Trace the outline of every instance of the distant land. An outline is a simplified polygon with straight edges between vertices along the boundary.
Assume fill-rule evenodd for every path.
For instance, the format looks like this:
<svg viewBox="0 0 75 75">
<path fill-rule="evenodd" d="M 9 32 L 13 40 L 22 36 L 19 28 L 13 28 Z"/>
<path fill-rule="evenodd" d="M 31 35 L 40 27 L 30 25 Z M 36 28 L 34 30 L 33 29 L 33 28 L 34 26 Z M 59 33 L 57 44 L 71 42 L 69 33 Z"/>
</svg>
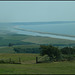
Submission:
<svg viewBox="0 0 75 75">
<path fill-rule="evenodd" d="M 31 44 L 52 44 L 56 45 L 61 44 L 63 47 L 63 43 L 64 45 L 66 44 L 72 46 L 74 46 L 75 44 L 75 21 L 56 21 L 52 22 L 21 22 L 5 23 L 0 23 L 0 46 L 8 46 L 9 43 L 13 43 L 15 45 L 24 45 L 28 44 L 26 45 Z M 16 26 L 18 26 L 17 28 L 13 28 Z M 60 36 L 62 37 L 59 37 Z"/>
</svg>

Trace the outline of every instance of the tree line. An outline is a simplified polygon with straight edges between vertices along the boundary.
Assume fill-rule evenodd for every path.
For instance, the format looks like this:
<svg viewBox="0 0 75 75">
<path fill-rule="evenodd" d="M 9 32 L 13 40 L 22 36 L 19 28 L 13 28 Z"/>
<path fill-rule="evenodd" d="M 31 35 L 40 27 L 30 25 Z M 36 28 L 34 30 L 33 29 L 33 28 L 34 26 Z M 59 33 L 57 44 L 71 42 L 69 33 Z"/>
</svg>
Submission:
<svg viewBox="0 0 75 75">
<path fill-rule="evenodd" d="M 60 49 L 61 48 L 51 45 L 40 45 L 40 49 L 38 46 L 38 48 L 34 47 L 36 48 L 27 48 L 19 47 L 15 47 L 14 50 L 16 53 L 40 53 L 41 56 L 48 55 L 50 61 L 58 61 L 62 60 L 60 61 L 67 60 L 71 60 L 75 59 L 75 47 L 67 47 L 67 46 Z M 11 44 L 10 43 L 10 45 L 11 45 Z"/>
<path fill-rule="evenodd" d="M 15 50 L 14 51 L 17 53 L 40 53 L 40 49 L 38 48 L 25 48 L 19 47 L 21 48 L 18 47 L 13 49 Z"/>
<path fill-rule="evenodd" d="M 40 52 L 41 56 L 48 55 L 50 61 L 57 61 L 70 60 L 74 60 L 75 58 L 75 47 L 65 47 L 60 49 L 57 47 L 50 45 L 41 45 L 40 48 L 41 49 Z"/>
</svg>

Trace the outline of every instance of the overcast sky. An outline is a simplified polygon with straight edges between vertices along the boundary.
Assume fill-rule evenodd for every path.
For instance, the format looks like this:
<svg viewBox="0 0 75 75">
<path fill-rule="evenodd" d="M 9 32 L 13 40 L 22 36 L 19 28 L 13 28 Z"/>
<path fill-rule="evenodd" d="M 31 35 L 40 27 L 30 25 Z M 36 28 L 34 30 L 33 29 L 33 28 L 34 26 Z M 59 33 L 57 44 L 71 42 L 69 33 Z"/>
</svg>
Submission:
<svg viewBox="0 0 75 75">
<path fill-rule="evenodd" d="M 0 1 L 0 22 L 43 22 L 58 21 L 75 21 L 75 1 Z"/>
</svg>

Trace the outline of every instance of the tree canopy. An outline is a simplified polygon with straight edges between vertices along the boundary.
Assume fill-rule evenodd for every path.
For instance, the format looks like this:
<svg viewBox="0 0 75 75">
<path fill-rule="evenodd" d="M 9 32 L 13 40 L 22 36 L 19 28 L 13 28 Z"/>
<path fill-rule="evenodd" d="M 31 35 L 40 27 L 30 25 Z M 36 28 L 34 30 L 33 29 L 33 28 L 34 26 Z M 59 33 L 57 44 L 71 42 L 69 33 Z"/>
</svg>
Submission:
<svg viewBox="0 0 75 75">
<path fill-rule="evenodd" d="M 57 48 L 59 47 L 55 47 L 51 45 L 45 46 L 47 45 L 40 45 L 41 51 L 42 52 L 40 52 L 42 56 L 44 55 L 48 55 L 51 61 L 53 59 L 59 60 L 61 57 L 61 51 Z"/>
<path fill-rule="evenodd" d="M 61 49 L 62 54 L 75 54 L 75 48 L 71 47 L 65 47 Z"/>
</svg>

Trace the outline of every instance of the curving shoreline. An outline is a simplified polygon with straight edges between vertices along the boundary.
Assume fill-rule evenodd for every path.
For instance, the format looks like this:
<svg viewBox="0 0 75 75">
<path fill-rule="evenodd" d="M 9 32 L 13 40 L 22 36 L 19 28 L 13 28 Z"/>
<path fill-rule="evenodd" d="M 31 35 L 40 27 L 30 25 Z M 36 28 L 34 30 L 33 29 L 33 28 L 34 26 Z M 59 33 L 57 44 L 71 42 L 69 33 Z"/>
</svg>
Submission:
<svg viewBox="0 0 75 75">
<path fill-rule="evenodd" d="M 74 35 L 61 34 L 52 33 L 48 32 L 43 32 L 37 31 L 26 29 L 18 28 L 18 26 L 14 26 L 14 28 L 20 30 L 25 31 L 34 32 L 42 34 L 47 34 L 56 35 L 68 37 L 75 37 Z"/>
<path fill-rule="evenodd" d="M 70 38 L 70 40 L 74 40 L 75 40 L 75 36 L 73 35 L 60 34 L 53 33 L 47 32 L 43 32 L 32 30 L 27 29 L 19 28 L 17 24 L 16 26 L 14 26 L 15 29 L 23 31 L 31 32 L 38 33 L 42 35 L 42 34 L 46 35 L 50 35 L 57 36 L 60 38 L 61 36 L 63 40 L 64 37 L 65 39 Z M 73 39 L 71 39 L 71 38 L 72 38 Z"/>
</svg>

